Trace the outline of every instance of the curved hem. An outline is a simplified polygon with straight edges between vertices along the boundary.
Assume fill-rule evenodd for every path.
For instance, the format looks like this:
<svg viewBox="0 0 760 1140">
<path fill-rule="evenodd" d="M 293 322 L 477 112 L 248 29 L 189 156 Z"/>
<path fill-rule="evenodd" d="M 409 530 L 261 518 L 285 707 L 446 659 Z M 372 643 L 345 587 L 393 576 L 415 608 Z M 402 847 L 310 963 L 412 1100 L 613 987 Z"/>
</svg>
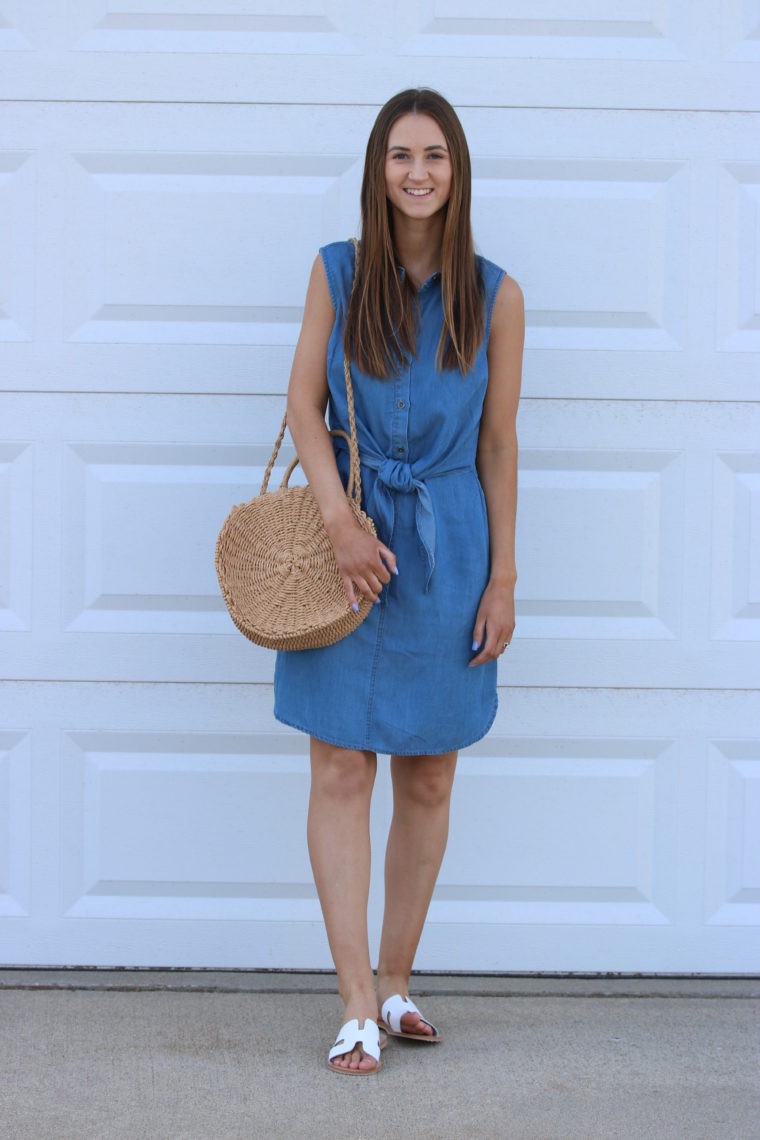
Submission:
<svg viewBox="0 0 760 1140">
<path fill-rule="evenodd" d="M 409 756 L 424 755 L 441 755 L 466 748 L 475 743 L 487 735 L 494 722 L 498 708 L 498 694 L 495 699 L 491 715 L 485 728 L 465 742 L 446 748 L 437 748 L 433 750 L 422 751 L 418 749 L 407 751 L 374 747 L 370 744 L 359 744 L 347 743 L 332 739 L 318 732 L 314 732 L 293 720 L 287 719 L 275 711 L 274 715 L 276 720 L 324 742 L 339 747 L 360 751 L 371 751 L 385 755 Z"/>
</svg>

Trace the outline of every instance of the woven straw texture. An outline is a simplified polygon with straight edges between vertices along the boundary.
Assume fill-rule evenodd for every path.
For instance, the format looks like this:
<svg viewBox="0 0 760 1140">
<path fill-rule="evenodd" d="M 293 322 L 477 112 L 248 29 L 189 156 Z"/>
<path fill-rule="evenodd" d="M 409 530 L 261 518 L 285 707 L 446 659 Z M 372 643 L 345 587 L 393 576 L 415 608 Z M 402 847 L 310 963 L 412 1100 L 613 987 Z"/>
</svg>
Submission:
<svg viewBox="0 0 760 1140">
<path fill-rule="evenodd" d="M 359 593 L 357 614 L 351 609 L 319 508 L 309 487 L 280 487 L 276 491 L 260 494 L 248 502 L 232 507 L 217 539 L 215 564 L 224 600 L 234 624 L 250 640 L 267 648 L 292 650 L 322 647 L 336 642 L 354 630 L 368 614 L 373 603 Z M 349 496 L 348 501 L 359 524 L 374 536 L 374 523 Z"/>
</svg>

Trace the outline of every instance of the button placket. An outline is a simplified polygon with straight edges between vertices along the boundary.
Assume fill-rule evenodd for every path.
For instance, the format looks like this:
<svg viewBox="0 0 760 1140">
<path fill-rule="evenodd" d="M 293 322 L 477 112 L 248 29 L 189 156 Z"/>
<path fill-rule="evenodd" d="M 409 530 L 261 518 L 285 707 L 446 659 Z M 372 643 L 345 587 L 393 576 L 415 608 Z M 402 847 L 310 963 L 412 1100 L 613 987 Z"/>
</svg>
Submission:
<svg viewBox="0 0 760 1140">
<path fill-rule="evenodd" d="M 404 369 L 396 378 L 394 382 L 391 442 L 392 455 L 398 459 L 406 459 L 408 455 L 408 437 L 409 399 L 412 363 L 408 360 Z"/>
</svg>

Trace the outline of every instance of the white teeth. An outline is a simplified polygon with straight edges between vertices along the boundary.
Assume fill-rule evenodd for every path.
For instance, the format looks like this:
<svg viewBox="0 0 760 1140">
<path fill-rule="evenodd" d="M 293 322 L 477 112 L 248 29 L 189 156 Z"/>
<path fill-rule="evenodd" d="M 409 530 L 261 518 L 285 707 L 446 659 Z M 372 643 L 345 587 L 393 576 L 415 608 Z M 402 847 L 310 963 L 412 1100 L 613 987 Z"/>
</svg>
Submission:
<svg viewBox="0 0 760 1140">
<path fill-rule="evenodd" d="M 432 193 L 432 188 L 424 189 L 420 189 L 404 188 L 406 193 L 410 194 L 414 196 L 425 196 Z"/>
</svg>

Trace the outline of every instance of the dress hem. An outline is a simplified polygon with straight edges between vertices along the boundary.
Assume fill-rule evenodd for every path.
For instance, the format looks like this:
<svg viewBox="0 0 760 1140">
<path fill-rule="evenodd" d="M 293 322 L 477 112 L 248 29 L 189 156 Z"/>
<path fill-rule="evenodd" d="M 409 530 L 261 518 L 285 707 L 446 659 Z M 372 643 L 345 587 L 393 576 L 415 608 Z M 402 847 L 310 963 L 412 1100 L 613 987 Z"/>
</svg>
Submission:
<svg viewBox="0 0 760 1140">
<path fill-rule="evenodd" d="M 371 751 L 384 755 L 410 756 L 423 755 L 441 755 L 468 747 L 483 738 L 493 725 L 498 709 L 498 697 L 496 697 L 490 718 L 484 729 L 464 742 L 445 748 L 430 749 L 423 751 L 419 749 L 404 751 L 374 747 L 370 744 L 346 743 L 311 730 L 303 725 L 274 712 L 275 719 L 286 725 L 324 742 L 339 747 L 360 751 Z"/>
</svg>

